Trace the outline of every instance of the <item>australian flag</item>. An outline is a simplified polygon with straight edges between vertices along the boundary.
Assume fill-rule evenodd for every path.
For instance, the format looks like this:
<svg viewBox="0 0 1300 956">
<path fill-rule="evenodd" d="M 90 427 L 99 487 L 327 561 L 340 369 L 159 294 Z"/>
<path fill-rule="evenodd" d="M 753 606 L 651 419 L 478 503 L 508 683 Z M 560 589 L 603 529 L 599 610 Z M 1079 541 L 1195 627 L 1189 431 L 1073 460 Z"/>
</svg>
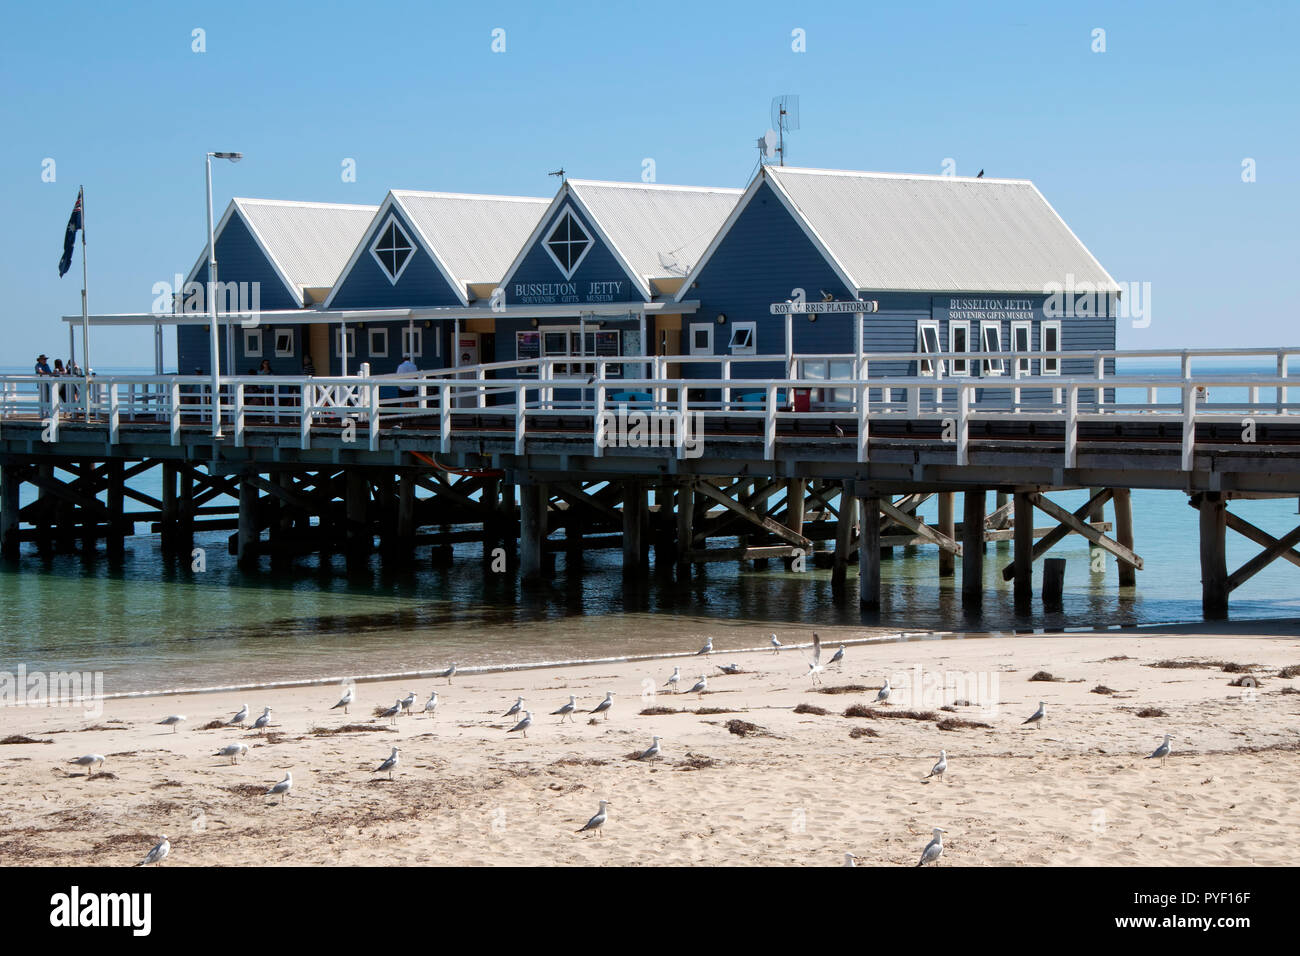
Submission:
<svg viewBox="0 0 1300 956">
<path fill-rule="evenodd" d="M 83 190 L 79 190 L 78 197 L 66 228 L 63 253 L 59 263 L 59 276 L 62 277 L 70 268 L 78 230 L 83 228 Z"/>
</svg>

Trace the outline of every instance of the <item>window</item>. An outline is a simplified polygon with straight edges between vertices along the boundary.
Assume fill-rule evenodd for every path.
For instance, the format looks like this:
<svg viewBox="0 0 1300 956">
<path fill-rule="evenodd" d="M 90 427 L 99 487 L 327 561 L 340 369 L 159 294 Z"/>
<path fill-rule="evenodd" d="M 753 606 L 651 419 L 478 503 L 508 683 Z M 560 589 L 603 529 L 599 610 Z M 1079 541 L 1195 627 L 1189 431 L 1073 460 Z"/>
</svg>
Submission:
<svg viewBox="0 0 1300 956">
<path fill-rule="evenodd" d="M 688 355 L 702 355 L 713 354 L 713 323 L 691 323 L 689 329 Z"/>
<path fill-rule="evenodd" d="M 967 353 L 972 351 L 970 340 L 970 325 L 968 321 L 949 321 L 949 339 L 950 353 Z M 949 363 L 949 374 L 955 376 L 965 376 L 970 374 L 969 365 L 969 360 L 964 358 L 952 358 Z"/>
<path fill-rule="evenodd" d="M 555 359 L 573 357 L 592 358 L 597 357 L 610 358 L 622 356 L 622 333 L 616 330 L 603 330 L 590 326 L 584 331 L 578 327 L 552 327 L 516 333 L 516 359 L 528 359 L 540 357 Z M 596 372 L 595 361 L 569 363 L 559 362 L 554 366 L 554 376 L 590 376 Z M 606 365 L 604 374 L 608 378 L 617 378 L 623 375 L 621 365 Z M 536 375 L 536 368 L 520 369 L 518 375 Z"/>
<path fill-rule="evenodd" d="M 853 360 L 801 360 L 799 364 L 799 377 L 805 379 L 834 381 L 838 380 L 845 381 L 853 379 Z M 854 390 L 850 388 L 821 388 L 821 402 L 848 405 L 854 401 Z"/>
<path fill-rule="evenodd" d="M 1011 351 L 1016 352 L 1031 352 L 1031 323 L 1027 321 L 1013 321 L 1011 325 Z M 1025 357 L 1015 359 L 1018 372 L 1023 375 L 1032 374 L 1032 359 Z"/>
<path fill-rule="evenodd" d="M 371 253 L 391 283 L 395 284 L 413 256 L 414 248 L 412 241 L 392 214 L 380 230 L 370 248 Z"/>
<path fill-rule="evenodd" d="M 728 346 L 733 355 L 752 355 L 757 354 L 756 345 L 756 322 L 738 322 L 733 325 L 732 334 Z"/>
<path fill-rule="evenodd" d="M 368 331 L 368 353 L 371 358 L 386 358 L 388 354 L 388 330 L 384 328 L 373 328 Z"/>
<path fill-rule="evenodd" d="M 981 337 L 982 351 L 990 353 L 998 353 L 1002 352 L 1001 323 L 997 321 L 981 322 Z M 990 376 L 1004 375 L 1005 370 L 1005 361 L 1000 358 L 985 358 L 983 362 L 983 374 Z"/>
<path fill-rule="evenodd" d="M 355 330 L 351 329 L 337 329 L 335 339 L 335 348 L 337 353 L 344 357 L 350 358 L 355 357 Z M 344 340 L 344 336 L 346 336 L 346 352 L 343 346 Z"/>
<path fill-rule="evenodd" d="M 244 331 L 244 353 L 246 357 L 262 357 L 262 329 L 248 329 Z"/>
<path fill-rule="evenodd" d="M 418 328 L 405 327 L 401 330 L 402 352 L 403 357 L 422 357 L 422 338 L 423 328 Z M 435 335 L 435 342 L 438 340 Z"/>
<path fill-rule="evenodd" d="M 566 280 L 572 277 L 582 260 L 593 245 L 592 241 L 578 223 L 571 210 L 566 208 L 544 241 L 545 248 L 555 262 Z"/>
<path fill-rule="evenodd" d="M 275 357 L 292 357 L 294 354 L 294 333 L 292 329 L 277 329 L 275 332 Z"/>
<path fill-rule="evenodd" d="M 937 322 L 919 322 L 918 327 L 917 351 L 921 353 L 934 354 L 940 354 L 939 339 L 939 330 Z M 932 360 L 922 358 L 918 364 L 918 374 L 923 375 L 934 375 L 936 363 Z M 940 367 L 942 373 L 942 363 L 938 363 Z"/>
<path fill-rule="evenodd" d="M 1040 323 L 1040 351 L 1047 352 L 1061 352 L 1061 325 L 1059 321 L 1044 321 Z M 1041 374 L 1046 375 L 1061 375 L 1060 360 L 1056 358 L 1043 358 L 1041 365 Z"/>
</svg>

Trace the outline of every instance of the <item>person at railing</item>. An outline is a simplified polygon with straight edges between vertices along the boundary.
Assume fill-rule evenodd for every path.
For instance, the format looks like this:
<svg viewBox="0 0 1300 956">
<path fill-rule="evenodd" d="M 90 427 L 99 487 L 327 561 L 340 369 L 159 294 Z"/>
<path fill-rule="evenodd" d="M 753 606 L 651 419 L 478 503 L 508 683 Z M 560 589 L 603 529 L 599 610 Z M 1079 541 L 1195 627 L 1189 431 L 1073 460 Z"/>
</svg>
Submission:
<svg viewBox="0 0 1300 956">
<path fill-rule="evenodd" d="M 38 355 L 36 361 L 34 369 L 34 373 L 39 376 L 47 376 L 52 377 L 53 373 L 48 363 L 48 356 L 42 353 Z M 40 385 L 40 399 L 43 405 L 50 403 L 52 400 L 52 389 L 50 385 Z"/>
<path fill-rule="evenodd" d="M 304 376 L 315 376 L 316 372 L 312 358 L 309 354 L 304 354 L 302 361 L 302 371 Z"/>
<path fill-rule="evenodd" d="M 398 391 L 401 398 L 403 407 L 415 407 L 415 397 L 417 388 L 409 386 L 399 386 Z M 397 368 L 395 373 L 403 375 L 414 375 L 419 371 L 411 356 L 407 355 Z"/>
</svg>

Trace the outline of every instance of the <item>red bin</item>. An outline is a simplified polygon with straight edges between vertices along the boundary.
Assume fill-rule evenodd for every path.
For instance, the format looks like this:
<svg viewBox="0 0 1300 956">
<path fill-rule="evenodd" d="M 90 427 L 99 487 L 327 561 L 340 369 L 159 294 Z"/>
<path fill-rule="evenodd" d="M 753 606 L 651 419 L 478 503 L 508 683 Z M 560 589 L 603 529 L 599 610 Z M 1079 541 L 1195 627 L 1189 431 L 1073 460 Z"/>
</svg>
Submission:
<svg viewBox="0 0 1300 956">
<path fill-rule="evenodd" d="M 809 412 L 811 403 L 811 389 L 805 388 L 796 388 L 792 390 L 793 392 L 793 411 L 798 412 Z"/>
</svg>

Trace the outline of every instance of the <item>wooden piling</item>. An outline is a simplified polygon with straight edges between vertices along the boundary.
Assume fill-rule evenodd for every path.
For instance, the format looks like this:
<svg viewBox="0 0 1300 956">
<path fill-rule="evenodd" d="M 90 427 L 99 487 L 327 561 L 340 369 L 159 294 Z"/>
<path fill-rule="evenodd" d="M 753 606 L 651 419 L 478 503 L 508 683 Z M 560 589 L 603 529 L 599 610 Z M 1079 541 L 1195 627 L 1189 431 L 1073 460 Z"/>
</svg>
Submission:
<svg viewBox="0 0 1300 956">
<path fill-rule="evenodd" d="M 160 541 L 163 554 L 174 554 L 178 549 L 178 507 L 177 488 L 178 468 L 173 462 L 164 462 L 162 466 L 162 504 L 160 518 Z"/>
<path fill-rule="evenodd" d="M 640 574 L 645 568 L 644 538 L 646 511 L 646 488 L 641 481 L 629 480 L 624 483 L 624 497 L 622 513 L 623 545 L 623 570 L 625 574 Z"/>
<path fill-rule="evenodd" d="M 840 495 L 840 508 L 836 528 L 836 540 L 832 571 L 832 593 L 841 593 L 845 585 L 854 529 L 857 522 L 857 499 L 846 490 Z"/>
<path fill-rule="evenodd" d="M 242 477 L 239 482 L 237 548 L 236 553 L 239 566 L 246 570 L 255 568 L 258 560 L 258 546 L 260 534 L 258 520 L 258 491 L 256 485 Z"/>
<path fill-rule="evenodd" d="M 1033 507 L 1028 495 L 1018 491 L 1014 496 L 1013 507 L 1014 552 L 1013 557 L 1014 604 L 1017 613 L 1026 613 L 1032 608 L 1032 556 L 1034 541 L 1033 516 Z"/>
<path fill-rule="evenodd" d="M 1228 617 L 1228 600 L 1229 590 L 1226 560 L 1226 504 L 1219 493 L 1206 493 L 1200 499 L 1200 557 L 1202 584 L 1203 617 L 1208 620 L 1224 619 Z"/>
<path fill-rule="evenodd" d="M 954 494 L 950 492 L 945 492 L 938 495 L 938 520 L 939 532 L 952 539 L 955 535 L 954 508 Z M 939 574 L 941 578 L 954 576 L 955 564 L 954 555 L 951 551 L 940 549 L 939 554 Z"/>
<path fill-rule="evenodd" d="M 1113 492 L 1113 505 L 1115 514 L 1116 536 L 1118 543 L 1133 551 L 1134 540 L 1132 520 L 1131 495 L 1130 489 L 1115 488 Z M 1118 561 L 1118 582 L 1120 587 L 1132 587 L 1136 585 L 1136 569 L 1125 561 Z"/>
<path fill-rule="evenodd" d="M 983 595 L 984 524 L 986 509 L 986 491 L 965 491 L 962 537 L 963 550 L 962 559 L 962 603 L 964 608 L 977 611 L 982 607 Z"/>
<path fill-rule="evenodd" d="M 693 550 L 694 530 L 695 493 L 689 481 L 685 481 L 678 487 L 676 497 L 676 521 L 677 527 L 676 560 L 679 578 L 684 579 L 690 575 L 689 553 Z"/>
<path fill-rule="evenodd" d="M 1042 595 L 1043 606 L 1045 611 L 1059 611 L 1063 606 L 1063 593 L 1066 565 L 1066 558 L 1044 558 L 1044 565 Z"/>
<path fill-rule="evenodd" d="M 113 459 L 106 462 L 107 478 L 107 492 L 106 497 L 108 525 L 106 546 L 109 555 L 120 555 L 124 550 L 125 537 L 133 528 L 129 527 L 125 514 L 125 497 L 124 462 L 119 459 Z M 83 509 L 83 525 L 90 526 L 94 519 L 89 510 Z"/>
<path fill-rule="evenodd" d="M 859 589 L 860 605 L 863 609 L 876 610 L 880 608 L 881 592 L 881 560 L 880 531 L 881 525 L 879 499 L 873 496 L 861 496 L 858 501 L 859 519 Z"/>
<path fill-rule="evenodd" d="M 0 556 L 7 560 L 14 560 L 19 557 L 20 549 L 20 469 L 16 466 L 7 465 L 0 467 Z"/>
<path fill-rule="evenodd" d="M 789 479 L 786 483 L 786 519 L 785 526 L 796 534 L 802 536 L 804 523 L 807 481 L 803 479 Z M 785 558 L 784 562 L 787 570 L 791 569 L 793 562 L 791 558 Z M 805 555 L 807 559 L 811 560 L 811 556 Z"/>
<path fill-rule="evenodd" d="M 520 521 L 519 534 L 519 547 L 521 576 L 525 584 L 536 584 L 542 580 L 543 562 L 543 542 L 545 537 L 546 513 L 548 498 L 545 486 L 541 484 L 523 484 L 518 487 Z"/>
</svg>

